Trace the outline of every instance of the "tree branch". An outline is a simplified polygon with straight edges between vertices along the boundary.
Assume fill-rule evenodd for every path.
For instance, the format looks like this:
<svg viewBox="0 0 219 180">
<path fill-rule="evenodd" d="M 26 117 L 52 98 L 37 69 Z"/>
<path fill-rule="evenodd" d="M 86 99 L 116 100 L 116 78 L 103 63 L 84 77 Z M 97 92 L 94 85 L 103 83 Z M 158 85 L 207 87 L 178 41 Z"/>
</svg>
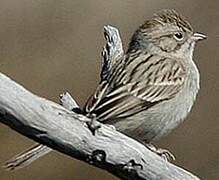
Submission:
<svg viewBox="0 0 219 180">
<path fill-rule="evenodd" d="M 92 165 L 108 171 L 122 179 L 143 180 L 141 179 L 154 180 L 160 179 L 167 180 L 198 180 L 199 178 L 184 170 L 164 160 L 149 150 L 143 145 L 136 141 L 120 133 L 113 128 L 107 125 L 101 124 L 101 128 L 98 129 L 94 136 L 87 127 L 86 121 L 87 122 L 91 120 L 86 117 L 69 110 L 76 105 L 69 95 L 65 101 L 67 109 L 60 105 L 35 95 L 30 92 L 4 75 L 0 73 L 0 122 L 1 122 L 9 126 L 18 132 L 34 140 L 51 148 L 75 158 L 91 164 Z M 107 62 L 108 64 L 105 69 L 103 74 L 107 74 L 113 62 L 112 59 L 123 54 L 122 44 L 117 30 L 109 25 L 104 28 L 108 38 L 107 40 L 108 48 L 104 48 L 108 59 Z M 101 75 L 103 80 L 105 76 Z"/>
</svg>

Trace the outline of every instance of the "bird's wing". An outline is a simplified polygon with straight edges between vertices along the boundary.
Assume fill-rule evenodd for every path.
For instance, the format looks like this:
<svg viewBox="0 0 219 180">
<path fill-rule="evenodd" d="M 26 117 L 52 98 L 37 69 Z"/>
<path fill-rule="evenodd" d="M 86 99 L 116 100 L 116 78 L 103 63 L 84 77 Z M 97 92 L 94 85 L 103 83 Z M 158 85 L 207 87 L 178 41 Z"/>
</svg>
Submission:
<svg viewBox="0 0 219 180">
<path fill-rule="evenodd" d="M 185 69 L 180 61 L 175 59 L 167 58 L 162 58 L 159 56 L 147 56 L 144 60 L 140 59 L 138 64 L 138 59 L 128 64 L 126 64 L 125 69 L 116 76 L 109 81 L 105 81 L 100 84 L 97 89 L 93 96 L 89 99 L 85 107 L 85 111 L 89 113 L 93 113 L 97 116 L 100 121 L 105 121 L 111 119 L 123 118 L 132 115 L 141 111 L 147 109 L 156 104 L 162 101 L 168 100 L 175 97 L 179 93 L 182 88 L 186 78 L 186 73 Z"/>
</svg>

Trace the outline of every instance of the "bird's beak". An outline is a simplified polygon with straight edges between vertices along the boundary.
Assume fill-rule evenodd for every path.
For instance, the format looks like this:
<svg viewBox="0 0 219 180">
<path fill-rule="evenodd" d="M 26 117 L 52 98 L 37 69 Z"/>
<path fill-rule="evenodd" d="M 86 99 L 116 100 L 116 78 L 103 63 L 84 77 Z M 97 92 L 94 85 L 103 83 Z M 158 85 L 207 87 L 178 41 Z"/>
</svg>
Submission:
<svg viewBox="0 0 219 180">
<path fill-rule="evenodd" d="M 208 37 L 204 34 L 196 32 L 196 33 L 193 34 L 193 39 L 196 41 L 203 40 L 207 38 Z"/>
</svg>

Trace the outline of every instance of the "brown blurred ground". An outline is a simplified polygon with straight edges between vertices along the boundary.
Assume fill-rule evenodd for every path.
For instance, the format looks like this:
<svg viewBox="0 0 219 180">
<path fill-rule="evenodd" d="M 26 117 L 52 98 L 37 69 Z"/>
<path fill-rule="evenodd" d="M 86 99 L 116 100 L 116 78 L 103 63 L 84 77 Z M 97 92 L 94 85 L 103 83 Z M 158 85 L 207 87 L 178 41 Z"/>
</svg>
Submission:
<svg viewBox="0 0 219 180">
<path fill-rule="evenodd" d="M 59 94 L 65 90 L 70 91 L 80 104 L 84 103 L 87 97 L 92 93 L 96 86 L 99 78 L 100 54 L 104 41 L 102 34 L 102 27 L 107 24 L 115 25 L 120 29 L 123 41 L 126 45 L 131 34 L 137 26 L 159 9 L 168 8 L 174 8 L 186 16 L 193 25 L 194 29 L 208 34 L 208 40 L 199 44 L 195 52 L 195 58 L 201 73 L 201 91 L 193 111 L 182 126 L 160 142 L 159 146 L 168 148 L 176 155 L 178 164 L 198 175 L 204 179 L 215 180 L 219 179 L 219 112 L 218 108 L 219 104 L 219 25 L 219 0 L 180 0 L 176 1 L 166 0 L 113 0 L 109 1 L 95 0 L 65 0 L 61 1 L 49 0 L 0 0 L 0 71 L 8 75 L 38 95 L 57 101 Z M 56 152 L 55 151 L 26 168 L 15 172 L 7 172 L 0 168 L 0 180 L 46 180 L 50 179 L 61 180 L 85 180 L 91 176 L 93 180 L 108 179 L 117 179 L 107 173 Z M 0 124 L 0 164 L 15 154 L 21 151 L 34 142 L 20 135 L 7 127 Z"/>
</svg>

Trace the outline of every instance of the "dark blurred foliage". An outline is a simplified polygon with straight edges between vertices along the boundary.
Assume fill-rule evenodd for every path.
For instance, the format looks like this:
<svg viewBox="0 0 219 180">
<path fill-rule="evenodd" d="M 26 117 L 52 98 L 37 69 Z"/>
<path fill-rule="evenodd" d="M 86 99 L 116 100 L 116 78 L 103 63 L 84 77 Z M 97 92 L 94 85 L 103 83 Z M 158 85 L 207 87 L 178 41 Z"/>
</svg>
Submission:
<svg viewBox="0 0 219 180">
<path fill-rule="evenodd" d="M 155 11 L 166 8 L 174 8 L 189 19 L 195 30 L 208 34 L 208 40 L 199 44 L 195 51 L 195 60 L 201 72 L 201 90 L 194 108 L 185 123 L 167 137 L 162 139 L 158 145 L 169 149 L 178 157 L 176 163 L 205 179 L 217 180 L 219 176 L 219 124 L 218 120 L 219 114 L 218 108 L 219 92 L 219 20 L 219 0 L 180 0 L 176 1 L 166 0 L 113 0 L 109 1 L 95 0 L 65 0 L 61 1 L 49 0 L 0 0 L 0 65 L 1 71 L 20 83 L 28 89 L 37 94 L 57 102 L 59 94 L 67 89 L 82 106 L 86 99 L 94 90 L 99 80 L 100 62 L 100 53 L 104 42 L 102 31 L 103 25 L 110 24 L 119 27 L 125 48 L 132 33 L 144 20 L 152 15 Z M 0 168 L 0 180 L 42 180 L 53 179 L 60 180 L 86 180 L 89 176 L 96 180 L 118 179 L 104 171 L 100 170 L 56 152 L 54 152 L 37 161 L 27 168 L 12 172 L 7 172 Z M 5 126 L 0 124 L 0 161 L 2 165 L 4 161 L 33 144 L 33 142 Z"/>
</svg>

